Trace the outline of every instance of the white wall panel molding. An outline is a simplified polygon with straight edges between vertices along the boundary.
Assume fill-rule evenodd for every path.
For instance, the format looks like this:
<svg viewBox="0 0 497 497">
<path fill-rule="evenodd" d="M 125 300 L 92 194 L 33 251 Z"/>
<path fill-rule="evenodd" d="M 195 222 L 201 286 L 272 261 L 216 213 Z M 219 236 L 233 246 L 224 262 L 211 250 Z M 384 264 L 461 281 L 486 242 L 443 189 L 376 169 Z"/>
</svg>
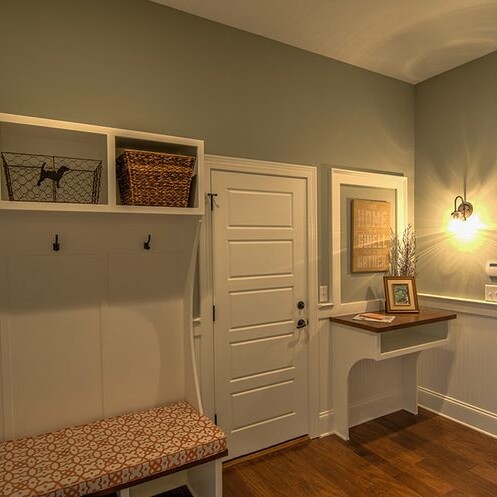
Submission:
<svg viewBox="0 0 497 497">
<path fill-rule="evenodd" d="M 318 304 L 318 319 L 321 320 L 329 319 L 333 314 L 333 310 L 334 304 L 331 302 L 326 302 L 328 303 L 324 303 Z"/>
<path fill-rule="evenodd" d="M 497 438 L 497 414 L 480 408 L 462 401 L 438 393 L 422 387 L 418 387 L 419 405 L 425 408 L 459 423 Z"/>
<path fill-rule="evenodd" d="M 383 300 L 374 300 L 360 301 L 344 303 L 337 307 L 333 302 L 318 304 L 318 319 L 321 320 L 330 318 L 330 316 L 365 312 L 368 311 L 372 312 L 382 308 L 383 304 Z"/>
<path fill-rule="evenodd" d="M 407 177 L 395 175 L 340 169 L 332 169 L 331 179 L 332 219 L 331 241 L 330 241 L 332 256 L 331 273 L 329 279 L 332 284 L 332 293 L 331 300 L 335 303 L 335 314 L 344 314 L 356 312 L 362 312 L 366 309 L 359 309 L 361 302 L 342 303 L 342 295 L 341 286 L 342 282 L 341 267 L 341 238 L 344 232 L 344 228 L 341 224 L 341 188 L 346 185 L 373 188 L 391 189 L 395 192 L 396 204 L 396 228 L 398 233 L 402 233 L 407 224 L 408 188 Z M 377 310 L 379 303 L 375 300 L 368 304 L 367 310 Z"/>
</svg>

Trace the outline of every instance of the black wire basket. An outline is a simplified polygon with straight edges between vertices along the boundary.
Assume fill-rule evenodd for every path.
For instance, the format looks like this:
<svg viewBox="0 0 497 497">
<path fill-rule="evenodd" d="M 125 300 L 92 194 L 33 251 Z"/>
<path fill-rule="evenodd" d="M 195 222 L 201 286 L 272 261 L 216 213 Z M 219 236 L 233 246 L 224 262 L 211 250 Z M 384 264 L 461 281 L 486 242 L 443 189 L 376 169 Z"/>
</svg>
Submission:
<svg viewBox="0 0 497 497">
<path fill-rule="evenodd" d="M 101 160 L 54 156 L 7 152 L 2 152 L 2 157 L 8 194 L 11 201 L 22 201 L 97 204 L 99 199 L 102 164 Z"/>
</svg>

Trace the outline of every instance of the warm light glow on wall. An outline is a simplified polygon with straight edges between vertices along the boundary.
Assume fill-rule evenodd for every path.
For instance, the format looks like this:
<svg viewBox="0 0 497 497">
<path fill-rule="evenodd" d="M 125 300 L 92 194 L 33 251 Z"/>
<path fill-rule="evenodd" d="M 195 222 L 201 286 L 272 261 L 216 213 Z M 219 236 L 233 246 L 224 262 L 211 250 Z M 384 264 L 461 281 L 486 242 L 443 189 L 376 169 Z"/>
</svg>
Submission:
<svg viewBox="0 0 497 497">
<path fill-rule="evenodd" d="M 458 219 L 450 219 L 448 229 L 459 243 L 464 242 L 465 246 L 468 247 L 474 248 L 472 242 L 474 243 L 479 237 L 479 231 L 485 227 L 479 218 L 478 214 L 474 214 L 465 221 Z"/>
</svg>

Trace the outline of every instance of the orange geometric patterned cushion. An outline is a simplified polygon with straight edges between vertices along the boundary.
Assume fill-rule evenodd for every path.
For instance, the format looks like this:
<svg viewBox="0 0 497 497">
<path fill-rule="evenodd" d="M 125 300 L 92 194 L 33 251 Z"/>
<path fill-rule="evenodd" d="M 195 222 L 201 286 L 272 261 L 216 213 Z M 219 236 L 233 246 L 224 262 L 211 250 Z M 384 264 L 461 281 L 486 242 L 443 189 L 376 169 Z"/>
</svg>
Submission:
<svg viewBox="0 0 497 497">
<path fill-rule="evenodd" d="M 226 439 L 224 433 L 205 416 L 201 414 L 185 401 L 166 406 L 132 413 L 107 419 L 38 436 L 0 443 L 0 497 L 79 497 L 145 478 L 223 453 L 226 449 Z"/>
</svg>

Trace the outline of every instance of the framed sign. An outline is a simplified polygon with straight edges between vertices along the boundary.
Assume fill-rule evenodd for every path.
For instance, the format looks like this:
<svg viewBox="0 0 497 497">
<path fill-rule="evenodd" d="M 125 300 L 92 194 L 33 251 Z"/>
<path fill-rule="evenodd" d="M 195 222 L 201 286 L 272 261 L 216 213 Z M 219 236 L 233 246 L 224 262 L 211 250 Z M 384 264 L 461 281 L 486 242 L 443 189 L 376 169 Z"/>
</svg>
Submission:
<svg viewBox="0 0 497 497">
<path fill-rule="evenodd" d="M 390 236 L 390 203 L 385 201 L 353 199 L 352 204 L 351 229 L 351 273 L 374 272 L 383 272 L 388 270 L 389 264 Z"/>
<path fill-rule="evenodd" d="M 387 313 L 418 313 L 419 311 L 415 281 L 414 277 L 406 277 L 402 276 L 396 277 L 389 277 L 384 277 L 384 282 L 386 302 L 385 309 Z"/>
</svg>

